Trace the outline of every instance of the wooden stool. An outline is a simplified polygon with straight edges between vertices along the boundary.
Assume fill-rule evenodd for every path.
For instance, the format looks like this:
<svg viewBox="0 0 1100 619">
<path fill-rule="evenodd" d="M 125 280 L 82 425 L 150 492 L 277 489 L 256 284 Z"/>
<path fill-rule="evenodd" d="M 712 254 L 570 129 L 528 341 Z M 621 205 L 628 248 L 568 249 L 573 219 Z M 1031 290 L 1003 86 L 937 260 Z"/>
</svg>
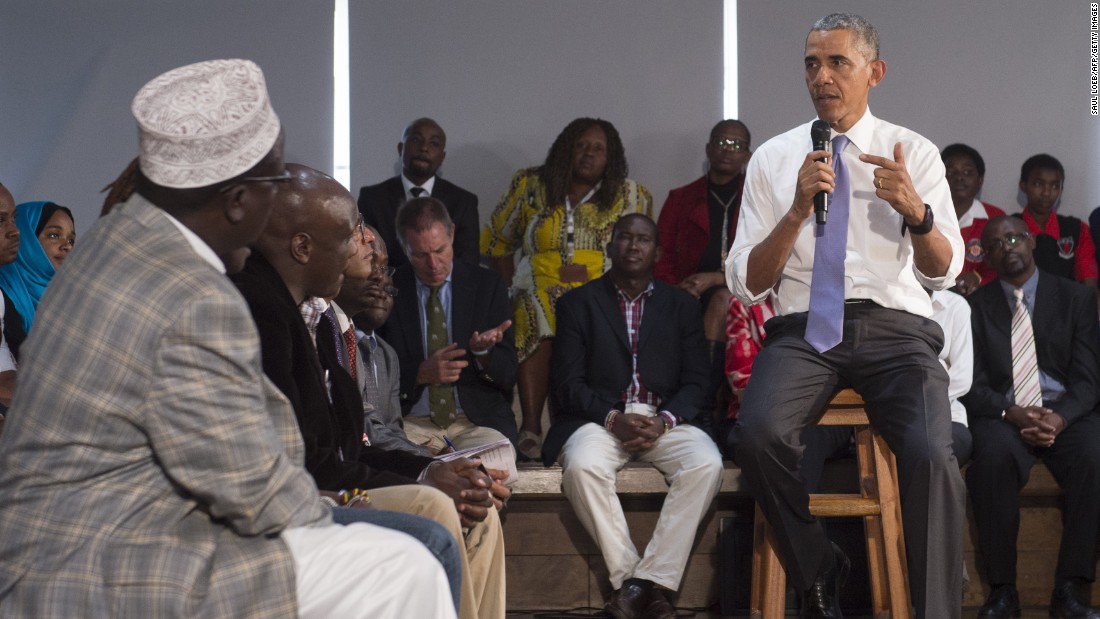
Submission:
<svg viewBox="0 0 1100 619">
<path fill-rule="evenodd" d="M 910 619 L 910 611 L 906 561 L 897 479 L 896 459 L 883 438 L 872 431 L 865 412 L 863 400 L 854 390 L 846 389 L 836 394 L 818 425 L 855 427 L 855 438 L 861 494 L 811 494 L 809 504 L 811 514 L 818 517 L 863 516 L 864 520 L 874 618 Z M 786 574 L 776 552 L 775 530 L 768 524 L 758 504 L 755 509 L 753 565 L 750 616 L 759 619 L 781 619 L 785 613 Z"/>
</svg>

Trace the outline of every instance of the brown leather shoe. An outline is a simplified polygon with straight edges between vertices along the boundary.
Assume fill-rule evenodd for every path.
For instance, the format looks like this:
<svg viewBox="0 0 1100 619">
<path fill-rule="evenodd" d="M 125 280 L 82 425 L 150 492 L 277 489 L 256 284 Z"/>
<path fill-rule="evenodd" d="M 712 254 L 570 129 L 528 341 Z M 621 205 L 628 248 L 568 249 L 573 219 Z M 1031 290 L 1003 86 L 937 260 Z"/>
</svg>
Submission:
<svg viewBox="0 0 1100 619">
<path fill-rule="evenodd" d="M 616 619 L 647 619 L 646 610 L 650 600 L 650 589 L 639 584 L 629 583 L 616 592 L 612 598 L 605 606 L 605 610 Z"/>
<path fill-rule="evenodd" d="M 656 588 L 652 588 L 650 594 L 649 601 L 645 611 L 644 619 L 676 619 L 676 611 L 664 593 Z"/>
</svg>

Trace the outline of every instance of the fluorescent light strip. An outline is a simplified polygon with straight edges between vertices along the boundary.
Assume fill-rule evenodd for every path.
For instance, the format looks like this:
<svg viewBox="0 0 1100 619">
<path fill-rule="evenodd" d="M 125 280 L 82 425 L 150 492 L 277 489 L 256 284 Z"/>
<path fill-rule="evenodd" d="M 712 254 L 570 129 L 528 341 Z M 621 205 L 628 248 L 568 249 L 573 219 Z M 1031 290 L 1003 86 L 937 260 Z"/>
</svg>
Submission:
<svg viewBox="0 0 1100 619">
<path fill-rule="evenodd" d="M 333 177 L 346 187 L 350 188 L 350 90 L 348 0 L 335 0 L 334 15 L 334 40 L 333 73 L 334 81 L 333 148 Z"/>
<path fill-rule="evenodd" d="M 738 56 L 737 43 L 738 39 L 737 22 L 737 0 L 723 0 L 723 58 L 724 62 L 723 119 L 739 119 L 738 63 Z"/>
</svg>

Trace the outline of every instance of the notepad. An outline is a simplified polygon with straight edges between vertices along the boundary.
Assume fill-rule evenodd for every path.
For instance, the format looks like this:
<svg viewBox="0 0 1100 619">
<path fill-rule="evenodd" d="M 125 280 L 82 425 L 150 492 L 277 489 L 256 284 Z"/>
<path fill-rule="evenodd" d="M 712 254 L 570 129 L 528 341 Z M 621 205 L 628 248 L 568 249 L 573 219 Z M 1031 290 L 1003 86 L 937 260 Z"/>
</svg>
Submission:
<svg viewBox="0 0 1100 619">
<path fill-rule="evenodd" d="M 505 438 L 494 442 L 436 456 L 435 460 L 450 461 L 463 457 L 480 459 L 484 467 L 491 469 L 506 471 L 508 476 L 502 483 L 508 486 L 518 481 L 518 471 L 516 467 L 514 451 L 509 440 Z"/>
</svg>

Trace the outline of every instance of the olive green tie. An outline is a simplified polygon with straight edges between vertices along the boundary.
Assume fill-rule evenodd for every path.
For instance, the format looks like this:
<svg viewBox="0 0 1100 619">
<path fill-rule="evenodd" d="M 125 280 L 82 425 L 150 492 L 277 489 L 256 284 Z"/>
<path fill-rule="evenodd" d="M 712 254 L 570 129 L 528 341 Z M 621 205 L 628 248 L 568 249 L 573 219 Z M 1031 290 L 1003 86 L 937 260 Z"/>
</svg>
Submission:
<svg viewBox="0 0 1100 619">
<path fill-rule="evenodd" d="M 430 356 L 440 349 L 448 345 L 446 317 L 439 295 L 439 287 L 432 287 L 426 307 L 427 318 L 428 354 Z M 453 388 L 452 384 L 433 384 L 428 387 L 430 417 L 431 421 L 441 428 L 446 428 L 456 420 L 456 407 Z"/>
</svg>

